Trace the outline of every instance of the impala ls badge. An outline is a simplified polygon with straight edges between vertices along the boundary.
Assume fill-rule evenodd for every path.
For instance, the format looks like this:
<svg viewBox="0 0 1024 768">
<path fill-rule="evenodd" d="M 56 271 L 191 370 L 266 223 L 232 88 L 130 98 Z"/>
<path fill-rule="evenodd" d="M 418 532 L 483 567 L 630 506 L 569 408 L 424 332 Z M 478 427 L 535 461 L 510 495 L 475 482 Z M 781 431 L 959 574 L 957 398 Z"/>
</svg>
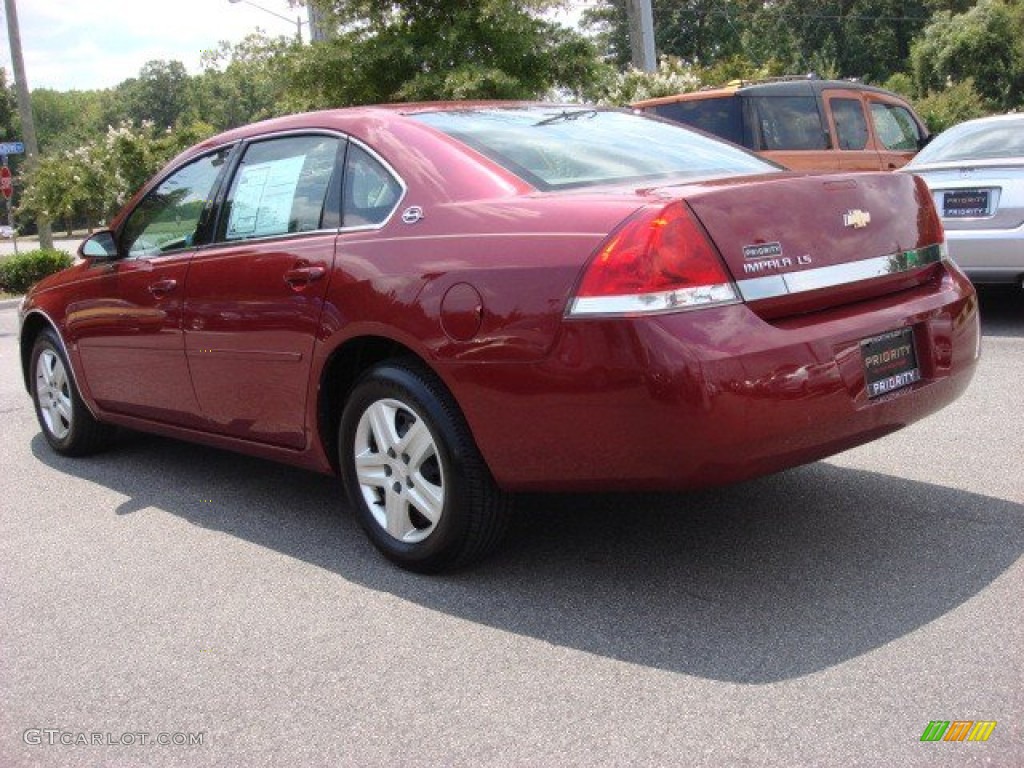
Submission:
<svg viewBox="0 0 1024 768">
<path fill-rule="evenodd" d="M 843 222 L 845 227 L 862 228 L 866 227 L 871 222 L 871 216 L 869 212 L 863 211 L 858 209 L 854 209 L 843 214 Z"/>
</svg>

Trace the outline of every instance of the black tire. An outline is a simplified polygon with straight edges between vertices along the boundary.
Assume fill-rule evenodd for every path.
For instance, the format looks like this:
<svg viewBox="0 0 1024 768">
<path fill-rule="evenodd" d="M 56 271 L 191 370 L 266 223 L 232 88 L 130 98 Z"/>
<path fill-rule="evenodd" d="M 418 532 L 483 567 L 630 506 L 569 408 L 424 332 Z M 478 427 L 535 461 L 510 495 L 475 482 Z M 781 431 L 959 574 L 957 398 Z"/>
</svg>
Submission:
<svg viewBox="0 0 1024 768">
<path fill-rule="evenodd" d="M 511 513 L 510 497 L 497 487 L 476 446 L 461 411 L 440 379 L 417 361 L 398 360 L 380 364 L 365 372 L 354 386 L 344 408 L 339 429 L 340 466 L 351 505 L 373 544 L 390 560 L 405 569 L 429 574 L 462 567 L 482 558 L 496 547 L 505 533 Z M 363 458 L 363 477 L 357 473 L 357 454 Z M 378 442 L 377 432 L 382 429 L 389 434 Z"/>
<path fill-rule="evenodd" d="M 102 451 L 110 445 L 115 431 L 113 427 L 97 421 L 85 405 L 76 386 L 70 365 L 54 332 L 49 328 L 38 335 L 33 346 L 29 374 L 31 393 L 38 421 L 45 438 L 55 452 L 69 456 L 84 456 Z"/>
</svg>

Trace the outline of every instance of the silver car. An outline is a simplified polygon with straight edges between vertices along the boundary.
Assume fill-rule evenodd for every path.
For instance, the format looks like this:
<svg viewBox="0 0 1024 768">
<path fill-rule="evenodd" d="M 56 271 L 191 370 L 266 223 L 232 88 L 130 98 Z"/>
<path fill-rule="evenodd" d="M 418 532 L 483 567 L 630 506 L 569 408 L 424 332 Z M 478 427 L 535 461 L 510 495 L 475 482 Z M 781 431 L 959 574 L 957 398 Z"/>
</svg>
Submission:
<svg viewBox="0 0 1024 768">
<path fill-rule="evenodd" d="M 944 131 L 929 144 L 901 171 L 919 175 L 926 181 L 942 219 L 951 256 L 975 283 L 1022 283 L 1024 279 L 1024 114 L 1010 114 L 967 121 Z"/>
</svg>

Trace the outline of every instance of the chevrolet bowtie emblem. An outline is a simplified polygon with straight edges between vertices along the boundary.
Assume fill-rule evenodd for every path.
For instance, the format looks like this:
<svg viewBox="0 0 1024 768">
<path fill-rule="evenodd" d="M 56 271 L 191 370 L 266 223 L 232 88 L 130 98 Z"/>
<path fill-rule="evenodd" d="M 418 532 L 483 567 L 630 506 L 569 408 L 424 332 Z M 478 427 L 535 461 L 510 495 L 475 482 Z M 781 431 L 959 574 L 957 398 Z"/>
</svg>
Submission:
<svg viewBox="0 0 1024 768">
<path fill-rule="evenodd" d="M 862 228 L 866 227 L 871 222 L 871 216 L 869 212 L 856 209 L 845 212 L 843 215 L 843 222 L 845 227 Z"/>
</svg>

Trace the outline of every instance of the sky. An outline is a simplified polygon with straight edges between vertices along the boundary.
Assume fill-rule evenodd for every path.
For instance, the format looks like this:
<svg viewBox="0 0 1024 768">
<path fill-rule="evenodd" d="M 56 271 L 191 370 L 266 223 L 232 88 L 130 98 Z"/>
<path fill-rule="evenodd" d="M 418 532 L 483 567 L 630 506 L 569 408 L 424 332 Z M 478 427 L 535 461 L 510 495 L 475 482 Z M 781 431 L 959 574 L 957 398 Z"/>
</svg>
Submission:
<svg viewBox="0 0 1024 768">
<path fill-rule="evenodd" d="M 295 35 L 297 17 L 305 18 L 305 9 L 290 9 L 286 0 L 256 0 L 258 5 L 292 19 L 287 21 L 243 2 L 233 4 L 226 0 L 16 0 L 27 80 L 31 89 L 48 88 L 62 91 L 107 88 L 136 75 L 146 62 L 156 59 L 180 60 L 192 74 L 199 71 L 201 51 L 217 47 L 220 40 L 237 42 L 258 28 L 271 35 Z M 8 83 L 13 80 L 6 15 L 0 13 L 2 35 L 0 64 L 8 71 Z M 308 40 L 307 27 L 303 23 L 303 37 Z"/>
<path fill-rule="evenodd" d="M 30 89 L 47 88 L 63 91 L 108 88 L 136 75 L 146 62 L 158 59 L 181 61 L 191 74 L 199 73 L 202 50 L 216 48 L 220 41 L 238 42 L 258 28 L 269 35 L 295 35 L 297 18 L 306 19 L 305 9 L 291 9 L 286 0 L 242 0 L 235 4 L 227 0 L 16 0 L 27 78 Z M 1 13 L 2 33 L 0 64 L 8 72 L 8 82 L 13 81 L 6 16 Z M 302 24 L 303 38 L 308 40 L 308 27 Z M 266 11 L 272 11 L 292 20 L 281 19 Z M 575 5 L 586 6 L 586 0 Z"/>
</svg>

